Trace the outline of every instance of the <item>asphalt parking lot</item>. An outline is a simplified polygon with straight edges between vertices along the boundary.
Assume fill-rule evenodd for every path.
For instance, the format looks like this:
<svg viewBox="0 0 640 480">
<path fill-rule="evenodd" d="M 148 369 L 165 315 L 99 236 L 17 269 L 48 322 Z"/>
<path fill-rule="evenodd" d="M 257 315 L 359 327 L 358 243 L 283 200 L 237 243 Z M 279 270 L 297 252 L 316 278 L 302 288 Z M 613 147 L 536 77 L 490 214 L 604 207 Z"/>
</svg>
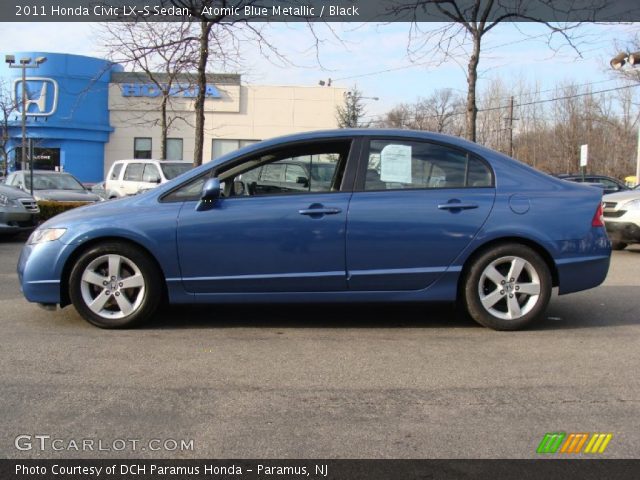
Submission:
<svg viewBox="0 0 640 480">
<path fill-rule="evenodd" d="M 0 240 L 0 391 L 0 458 L 501 458 L 536 458 L 535 450 L 546 432 L 608 432 L 614 435 L 602 458 L 638 458 L 640 449 L 640 247 L 614 253 L 607 282 L 595 290 L 552 299 L 547 321 L 523 332 L 495 332 L 456 317 L 449 306 L 350 306 L 169 308 L 150 324 L 136 330 L 106 331 L 90 326 L 70 307 L 50 313 L 26 302 L 20 294 L 15 267 L 21 242 Z M 60 450 L 14 447 L 19 435 L 47 435 L 59 441 Z M 144 449 L 145 439 L 193 440 L 193 450 Z M 68 447 L 70 440 L 99 439 L 110 451 L 79 451 Z M 129 441 L 124 451 L 113 449 L 117 439 Z M 141 441 L 135 451 L 131 447 L 133 438 Z"/>
</svg>

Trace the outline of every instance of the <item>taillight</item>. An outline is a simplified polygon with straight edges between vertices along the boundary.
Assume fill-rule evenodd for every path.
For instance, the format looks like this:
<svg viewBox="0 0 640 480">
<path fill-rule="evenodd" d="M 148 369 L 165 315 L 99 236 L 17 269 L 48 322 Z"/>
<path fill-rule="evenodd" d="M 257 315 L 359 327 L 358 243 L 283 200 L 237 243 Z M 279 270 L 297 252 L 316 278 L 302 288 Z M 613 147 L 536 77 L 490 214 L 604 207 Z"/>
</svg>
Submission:
<svg viewBox="0 0 640 480">
<path fill-rule="evenodd" d="M 598 207 L 592 220 L 592 227 L 604 227 L 603 208 L 602 203 L 599 203 Z"/>
</svg>

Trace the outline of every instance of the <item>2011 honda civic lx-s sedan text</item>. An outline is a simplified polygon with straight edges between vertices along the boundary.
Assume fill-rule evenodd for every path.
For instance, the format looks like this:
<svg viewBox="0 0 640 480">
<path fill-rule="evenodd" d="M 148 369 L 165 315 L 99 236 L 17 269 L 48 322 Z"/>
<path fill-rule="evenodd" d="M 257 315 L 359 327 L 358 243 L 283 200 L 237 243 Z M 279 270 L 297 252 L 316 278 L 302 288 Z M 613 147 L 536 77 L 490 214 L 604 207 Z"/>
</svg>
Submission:
<svg viewBox="0 0 640 480">
<path fill-rule="evenodd" d="M 542 317 L 555 285 L 561 295 L 598 286 L 607 275 L 611 249 L 602 220 L 601 189 L 556 179 L 496 152 L 464 140 L 425 132 L 349 129 L 298 134 L 253 144 L 221 157 L 141 195 L 79 208 L 54 217 L 35 230 L 21 252 L 18 271 L 25 298 L 48 306 L 73 304 L 85 319 L 102 328 L 128 327 L 150 318 L 164 298 L 171 303 L 417 302 L 456 301 L 480 324 L 499 330 L 517 330 Z M 308 174 L 320 168 L 323 172 L 322 180 Z"/>
</svg>

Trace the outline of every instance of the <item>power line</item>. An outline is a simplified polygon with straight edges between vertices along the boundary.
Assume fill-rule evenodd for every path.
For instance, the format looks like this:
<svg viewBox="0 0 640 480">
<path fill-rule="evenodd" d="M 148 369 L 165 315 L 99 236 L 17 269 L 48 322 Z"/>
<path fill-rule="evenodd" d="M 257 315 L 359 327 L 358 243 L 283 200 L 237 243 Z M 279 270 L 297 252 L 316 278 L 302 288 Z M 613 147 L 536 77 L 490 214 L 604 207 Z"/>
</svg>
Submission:
<svg viewBox="0 0 640 480">
<path fill-rule="evenodd" d="M 521 103 L 517 104 L 518 107 L 526 106 L 557 101 L 594 95 L 632 88 L 640 86 L 640 84 L 633 84 L 619 87 L 590 92 L 586 92 L 539 100 Z M 509 108 L 509 105 L 502 105 L 504 106 L 490 107 L 477 110 L 478 113 L 492 111 L 501 110 Z M 454 116 L 465 115 L 466 111 L 452 112 L 449 116 Z M 420 118 L 427 119 L 439 118 L 439 115 L 428 115 Z M 364 116 L 368 118 L 380 117 L 384 114 L 377 114 L 379 115 Z"/>
</svg>

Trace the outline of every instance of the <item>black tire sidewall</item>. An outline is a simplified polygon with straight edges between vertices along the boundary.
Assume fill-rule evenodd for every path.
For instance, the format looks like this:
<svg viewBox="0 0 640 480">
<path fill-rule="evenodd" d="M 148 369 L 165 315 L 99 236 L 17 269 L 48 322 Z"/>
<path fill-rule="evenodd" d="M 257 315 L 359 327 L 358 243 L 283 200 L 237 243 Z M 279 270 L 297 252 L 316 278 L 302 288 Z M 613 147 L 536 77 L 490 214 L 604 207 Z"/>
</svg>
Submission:
<svg viewBox="0 0 640 480">
<path fill-rule="evenodd" d="M 464 290 L 461 295 L 463 299 L 466 311 L 471 318 L 483 326 L 496 330 L 516 330 L 521 329 L 540 319 L 547 307 L 551 296 L 552 286 L 552 279 L 548 266 L 542 257 L 532 249 L 524 245 L 518 244 L 502 244 L 488 250 L 473 258 L 464 280 L 461 286 Z M 539 276 L 541 290 L 537 303 L 531 311 L 517 320 L 507 320 L 496 317 L 490 314 L 481 303 L 478 291 L 478 285 L 483 271 L 490 263 L 497 259 L 506 256 L 514 256 L 522 258 L 531 264 Z"/>
<path fill-rule="evenodd" d="M 132 245 L 122 242 L 109 242 L 93 246 L 80 255 L 71 272 L 68 285 L 70 298 L 72 303 L 80 315 L 95 326 L 106 329 L 129 328 L 140 324 L 149 319 L 156 310 L 163 297 L 163 291 L 159 279 L 163 278 L 156 265 L 144 251 Z M 145 293 L 140 307 L 134 313 L 119 319 L 106 319 L 94 313 L 84 302 L 81 291 L 81 278 L 87 266 L 96 258 L 108 254 L 116 254 L 129 259 L 141 270 L 145 283 Z"/>
</svg>

